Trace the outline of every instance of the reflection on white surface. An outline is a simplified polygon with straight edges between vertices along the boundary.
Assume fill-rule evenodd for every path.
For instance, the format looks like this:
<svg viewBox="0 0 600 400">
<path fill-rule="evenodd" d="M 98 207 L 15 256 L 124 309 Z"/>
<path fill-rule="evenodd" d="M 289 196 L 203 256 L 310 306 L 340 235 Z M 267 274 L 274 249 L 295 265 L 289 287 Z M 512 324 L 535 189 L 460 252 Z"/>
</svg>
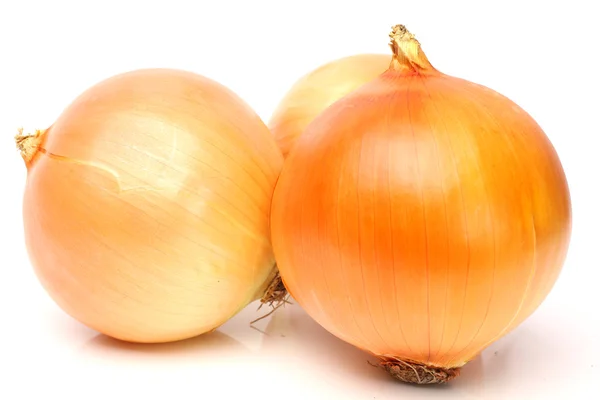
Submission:
<svg viewBox="0 0 600 400">
<path fill-rule="evenodd" d="M 110 398 L 213 399 L 255 398 L 300 399 L 534 399 L 568 398 L 587 399 L 600 387 L 600 368 L 584 364 L 586 355 L 575 352 L 583 341 L 594 339 L 573 332 L 567 321 L 552 324 L 554 332 L 545 332 L 542 318 L 525 325 L 491 347 L 464 368 L 460 377 L 446 386 L 412 386 L 393 381 L 384 371 L 369 364 L 375 361 L 372 357 L 332 336 L 317 324 L 296 304 L 280 309 L 270 317 L 249 326 L 249 322 L 265 313 L 264 309 L 257 312 L 255 303 L 213 333 L 181 342 L 155 345 L 124 343 L 93 332 L 63 314 L 39 291 L 39 301 L 26 305 L 31 314 L 29 318 L 21 319 L 24 330 L 3 331 L 4 342 L 3 360 L 8 361 L 11 366 L 0 389 L 0 399 L 19 399 L 29 395 L 37 398 L 42 387 L 44 393 L 60 395 L 64 399 Z M 21 393 L 16 397 L 9 393 Z"/>
</svg>

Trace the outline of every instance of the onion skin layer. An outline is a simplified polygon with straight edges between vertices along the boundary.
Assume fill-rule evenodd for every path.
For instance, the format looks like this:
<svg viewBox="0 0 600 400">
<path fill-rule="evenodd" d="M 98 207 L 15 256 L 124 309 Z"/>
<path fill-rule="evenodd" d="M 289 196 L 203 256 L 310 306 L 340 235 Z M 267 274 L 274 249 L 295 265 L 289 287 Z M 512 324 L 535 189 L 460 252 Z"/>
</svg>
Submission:
<svg viewBox="0 0 600 400">
<path fill-rule="evenodd" d="M 492 343 L 515 328 L 538 308 L 557 280 L 567 253 L 571 232 L 571 202 L 566 178 L 556 151 L 538 124 L 514 102 L 486 87 L 444 74 L 431 67 L 418 42 L 400 26 L 392 34 L 393 59 L 388 71 L 330 106 L 308 126 L 287 158 L 274 194 L 271 218 L 273 245 L 280 273 L 289 293 L 320 325 L 339 338 L 379 357 L 386 368 L 410 366 L 393 375 L 407 382 L 438 383 L 455 378 L 457 370 Z M 423 374 L 431 377 L 434 369 L 449 373 L 444 378 L 404 375 L 414 366 L 423 366 Z"/>
<path fill-rule="evenodd" d="M 374 79 L 389 68 L 390 56 L 382 54 L 361 54 L 332 61 L 316 69 L 298 80 L 286 94 L 279 104 L 269 121 L 268 125 L 278 144 L 284 156 L 287 156 L 297 139 L 310 123 L 329 106 L 341 98 Z"/>
<path fill-rule="evenodd" d="M 232 92 L 210 79 L 185 71 L 156 69 L 134 71 L 110 78 L 88 89 L 70 105 L 50 128 L 41 134 L 32 149 L 21 143 L 28 172 L 24 203 L 24 225 L 27 248 L 36 273 L 46 290 L 63 310 L 89 327 L 118 339 L 135 342 L 166 342 L 189 338 L 216 329 L 252 301 L 260 298 L 276 271 L 270 242 L 269 215 L 272 193 L 284 159 L 267 127 L 251 109 Z"/>
</svg>

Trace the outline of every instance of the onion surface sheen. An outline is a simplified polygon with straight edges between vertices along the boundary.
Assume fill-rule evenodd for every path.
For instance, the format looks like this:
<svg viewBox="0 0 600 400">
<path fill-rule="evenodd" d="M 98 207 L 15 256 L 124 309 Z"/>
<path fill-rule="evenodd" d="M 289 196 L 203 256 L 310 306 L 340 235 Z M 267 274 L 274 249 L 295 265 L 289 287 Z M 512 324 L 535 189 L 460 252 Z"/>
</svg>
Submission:
<svg viewBox="0 0 600 400">
<path fill-rule="evenodd" d="M 307 74 L 296 82 L 283 98 L 269 121 L 268 125 L 278 144 L 284 156 L 288 155 L 297 139 L 306 128 L 319 114 L 336 101 L 377 77 L 389 68 L 390 56 L 382 54 L 360 54 L 339 59 L 328 63 Z"/>
<path fill-rule="evenodd" d="M 272 195 L 283 161 L 281 153 L 265 124 L 238 96 L 216 82 L 190 72 L 164 69 L 130 71 L 103 81 L 81 94 L 48 129 L 29 136 L 18 136 L 17 141 L 28 170 L 24 204 L 24 224 L 27 248 L 36 273 L 44 287 L 63 310 L 89 327 L 115 338 L 136 342 L 166 342 L 188 338 L 213 330 L 225 322 L 252 301 L 260 298 L 276 272 L 270 241 L 269 216 Z"/>
<path fill-rule="evenodd" d="M 555 149 L 538 124 L 518 105 L 493 90 L 437 71 L 429 62 L 415 37 L 399 24 L 390 35 L 393 55 L 387 71 L 331 105 L 307 127 L 286 159 L 274 194 L 271 218 L 273 245 L 280 273 L 289 292 L 314 319 L 332 334 L 380 358 L 382 366 L 399 380 L 416 383 L 441 383 L 457 377 L 460 368 L 492 343 L 515 328 L 533 313 L 547 296 L 558 277 L 567 253 L 571 232 L 571 204 L 567 181 Z"/>
</svg>

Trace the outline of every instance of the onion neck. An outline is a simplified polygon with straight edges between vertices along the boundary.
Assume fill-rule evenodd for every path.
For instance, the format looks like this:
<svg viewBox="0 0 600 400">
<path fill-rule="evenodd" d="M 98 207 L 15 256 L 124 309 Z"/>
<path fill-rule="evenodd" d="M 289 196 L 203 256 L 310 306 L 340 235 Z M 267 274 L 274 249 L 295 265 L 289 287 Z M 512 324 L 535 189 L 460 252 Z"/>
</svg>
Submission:
<svg viewBox="0 0 600 400">
<path fill-rule="evenodd" d="M 18 133 L 15 137 L 16 146 L 20 153 L 27 166 L 29 166 L 35 157 L 39 150 L 46 130 L 38 130 L 33 134 L 24 134 L 23 129 L 19 129 Z"/>
<path fill-rule="evenodd" d="M 392 31 L 389 35 L 391 40 L 390 44 L 393 54 L 393 58 L 389 70 L 409 74 L 418 74 L 420 75 L 435 74 L 439 73 L 432 65 L 421 48 L 421 46 L 417 39 L 408 31 L 404 25 L 396 25 L 392 27 Z"/>
</svg>

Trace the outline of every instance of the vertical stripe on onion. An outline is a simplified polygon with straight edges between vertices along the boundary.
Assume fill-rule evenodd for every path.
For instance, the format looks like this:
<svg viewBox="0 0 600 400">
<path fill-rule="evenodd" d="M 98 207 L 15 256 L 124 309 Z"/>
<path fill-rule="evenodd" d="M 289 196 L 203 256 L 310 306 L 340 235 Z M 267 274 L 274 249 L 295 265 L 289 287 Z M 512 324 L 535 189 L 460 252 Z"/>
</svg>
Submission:
<svg viewBox="0 0 600 400">
<path fill-rule="evenodd" d="M 494 341 L 511 331 L 534 312 L 551 290 L 564 263 L 571 235 L 571 205 L 567 181 L 556 150 L 538 124 L 514 102 L 489 88 L 441 73 L 431 65 L 417 40 L 400 24 L 390 35 L 393 54 L 388 70 L 325 109 L 304 131 L 289 154 L 275 190 L 271 216 L 273 245 L 281 276 L 290 293 L 317 322 L 338 337 L 380 358 L 382 366 L 400 380 L 417 383 L 447 382 L 458 375 L 459 369 Z"/>
</svg>

